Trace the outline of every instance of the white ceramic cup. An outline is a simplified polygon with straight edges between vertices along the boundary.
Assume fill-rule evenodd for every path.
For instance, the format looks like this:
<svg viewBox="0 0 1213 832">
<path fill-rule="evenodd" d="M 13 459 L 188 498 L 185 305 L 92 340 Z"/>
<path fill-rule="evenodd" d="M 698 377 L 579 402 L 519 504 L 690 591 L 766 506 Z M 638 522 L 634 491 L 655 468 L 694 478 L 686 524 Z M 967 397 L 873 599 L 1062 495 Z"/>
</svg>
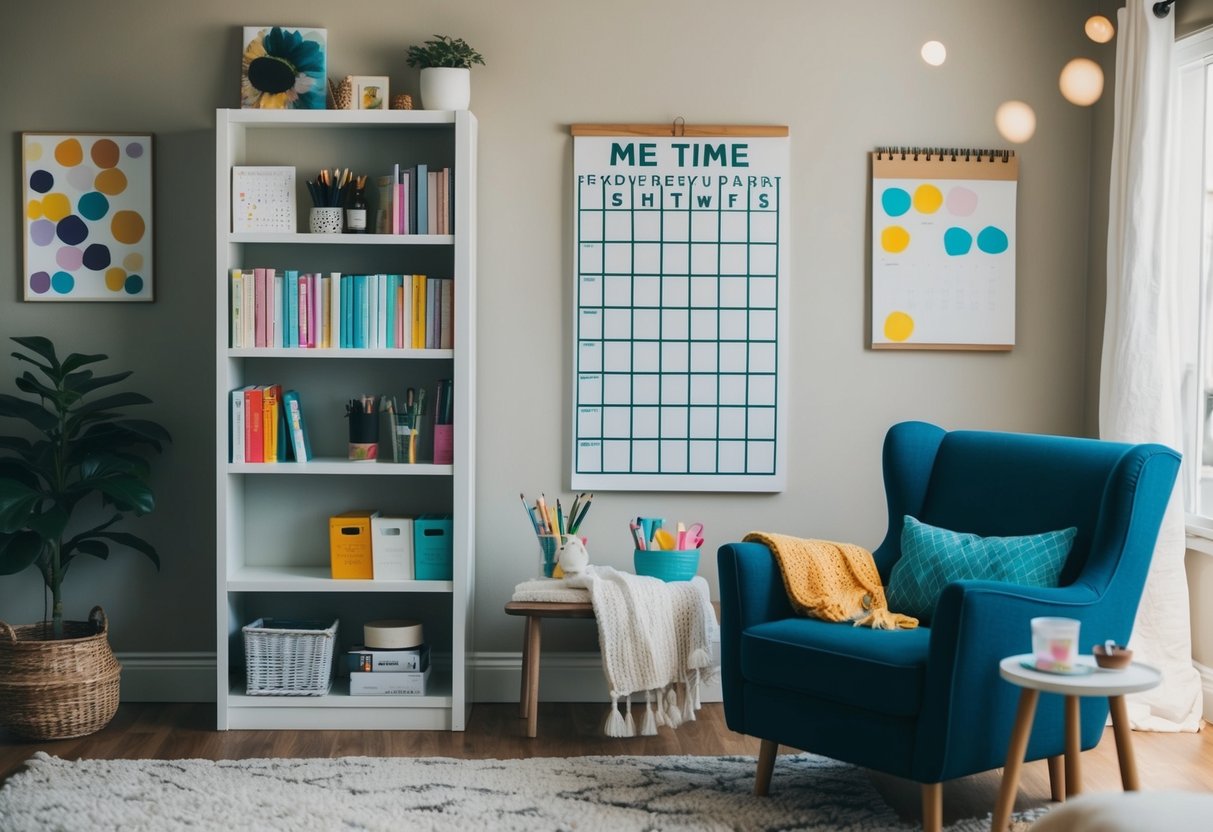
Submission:
<svg viewBox="0 0 1213 832">
<path fill-rule="evenodd" d="M 1037 617 L 1031 619 L 1032 643 L 1034 662 L 1037 669 L 1054 672 L 1065 672 L 1072 671 L 1077 663 L 1080 623 L 1077 619 L 1058 617 Z"/>
</svg>

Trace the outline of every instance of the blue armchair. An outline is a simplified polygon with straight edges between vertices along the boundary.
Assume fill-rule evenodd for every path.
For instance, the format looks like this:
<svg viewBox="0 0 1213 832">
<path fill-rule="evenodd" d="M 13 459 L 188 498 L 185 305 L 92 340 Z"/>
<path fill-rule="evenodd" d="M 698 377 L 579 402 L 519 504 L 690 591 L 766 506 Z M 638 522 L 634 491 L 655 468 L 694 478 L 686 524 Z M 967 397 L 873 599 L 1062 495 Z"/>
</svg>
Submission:
<svg viewBox="0 0 1213 832">
<path fill-rule="evenodd" d="M 888 532 L 873 554 L 884 585 L 899 557 L 904 514 L 938 527 L 985 536 L 1017 536 L 1076 526 L 1077 534 L 1055 589 L 985 581 L 957 581 L 945 587 L 929 620 L 913 630 L 875 630 L 797 616 L 789 603 L 777 564 L 767 546 L 752 542 L 726 544 L 718 550 L 722 627 L 722 683 L 727 726 L 762 740 L 755 791 L 766 794 L 779 743 L 922 783 L 924 829 L 933 832 L 941 827 L 943 781 L 1003 766 L 1017 707 L 1018 689 L 999 678 L 998 662 L 1008 655 L 1030 652 L 1030 617 L 1062 616 L 1080 619 L 1083 652 L 1106 639 L 1128 640 L 1162 518 L 1178 473 L 1179 455 L 1163 445 L 1131 445 L 1088 439 L 978 431 L 947 431 L 923 422 L 906 422 L 892 426 L 884 442 L 883 467 L 888 509 Z M 1049 758 L 1054 795 L 1058 796 L 1064 738 L 1061 697 L 1041 697 L 1026 759 Z M 1093 748 L 1101 737 L 1108 709 L 1104 698 L 1081 700 L 1081 748 Z"/>
</svg>

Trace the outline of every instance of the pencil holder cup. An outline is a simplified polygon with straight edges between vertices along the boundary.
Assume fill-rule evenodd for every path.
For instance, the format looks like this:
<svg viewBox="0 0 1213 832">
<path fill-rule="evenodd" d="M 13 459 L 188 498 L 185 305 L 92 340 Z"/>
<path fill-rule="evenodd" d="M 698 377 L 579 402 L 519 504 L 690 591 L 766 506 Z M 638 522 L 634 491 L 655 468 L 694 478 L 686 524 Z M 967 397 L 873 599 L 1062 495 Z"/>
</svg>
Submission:
<svg viewBox="0 0 1213 832">
<path fill-rule="evenodd" d="M 540 566 L 543 577 L 548 578 L 556 577 L 555 570 L 558 563 L 561 547 L 567 536 L 555 535 L 538 535 L 541 552 Z"/>
<path fill-rule="evenodd" d="M 340 207 L 312 207 L 309 217 L 309 232 L 314 233 L 341 233 L 343 227 L 344 209 Z"/>
<path fill-rule="evenodd" d="M 634 568 L 637 575 L 654 577 L 667 582 L 688 581 L 696 576 L 700 555 L 700 549 L 676 550 L 634 549 Z"/>
<path fill-rule="evenodd" d="M 348 414 L 349 428 L 348 458 L 352 460 L 373 461 L 378 458 L 379 424 L 379 413 L 366 413 L 359 410 L 353 410 Z"/>
<path fill-rule="evenodd" d="M 392 461 L 400 463 L 416 463 L 418 444 L 420 440 L 420 427 L 414 427 L 412 417 L 402 413 L 392 415 L 391 438 Z"/>
<path fill-rule="evenodd" d="M 434 432 L 433 441 L 433 463 L 438 464 L 453 464 L 453 424 L 436 424 L 432 427 Z"/>
</svg>

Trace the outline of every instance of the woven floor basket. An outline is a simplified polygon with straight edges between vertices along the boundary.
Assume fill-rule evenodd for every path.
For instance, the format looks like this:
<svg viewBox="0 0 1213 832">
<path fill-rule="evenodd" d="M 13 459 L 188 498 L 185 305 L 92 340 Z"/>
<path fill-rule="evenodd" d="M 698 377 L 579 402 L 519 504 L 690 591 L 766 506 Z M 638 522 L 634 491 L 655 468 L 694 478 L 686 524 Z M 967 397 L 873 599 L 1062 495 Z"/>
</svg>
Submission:
<svg viewBox="0 0 1213 832">
<path fill-rule="evenodd" d="M 121 668 L 110 648 L 107 637 L 108 623 L 103 610 L 95 606 L 87 621 L 64 621 L 64 639 L 51 639 L 52 624 L 48 621 L 14 627 L 0 621 L 0 723 L 16 736 L 34 740 L 63 739 L 88 735 L 97 731 L 110 722 L 118 708 Z"/>
</svg>

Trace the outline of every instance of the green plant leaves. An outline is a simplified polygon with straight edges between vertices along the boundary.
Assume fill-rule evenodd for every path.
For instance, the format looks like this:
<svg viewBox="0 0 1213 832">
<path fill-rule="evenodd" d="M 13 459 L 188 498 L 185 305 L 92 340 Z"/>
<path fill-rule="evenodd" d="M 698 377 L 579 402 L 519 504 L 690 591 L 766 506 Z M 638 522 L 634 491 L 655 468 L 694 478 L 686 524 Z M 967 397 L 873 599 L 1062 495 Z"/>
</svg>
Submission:
<svg viewBox="0 0 1213 832">
<path fill-rule="evenodd" d="M 55 429 L 59 423 L 56 416 L 39 404 L 7 394 L 0 394 L 0 416 L 22 419 L 28 422 L 40 431 L 47 432 Z"/>
<path fill-rule="evenodd" d="M 29 531 L 21 531 L 14 534 L 0 534 L 0 575 L 16 574 L 36 563 L 43 550 L 43 541 L 37 533 Z"/>
</svg>

